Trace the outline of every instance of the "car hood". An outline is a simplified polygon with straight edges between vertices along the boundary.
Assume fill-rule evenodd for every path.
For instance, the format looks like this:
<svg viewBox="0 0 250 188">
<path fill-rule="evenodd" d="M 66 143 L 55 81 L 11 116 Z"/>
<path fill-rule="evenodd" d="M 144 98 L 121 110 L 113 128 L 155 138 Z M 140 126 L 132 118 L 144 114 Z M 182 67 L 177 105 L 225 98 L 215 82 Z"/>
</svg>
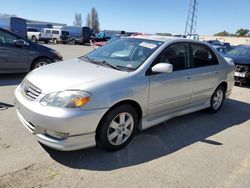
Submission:
<svg viewBox="0 0 250 188">
<path fill-rule="evenodd" d="M 226 57 L 232 58 L 235 64 L 250 65 L 250 57 L 244 57 L 234 56 L 230 56 L 226 55 Z"/>
<path fill-rule="evenodd" d="M 44 94 L 61 91 L 71 89 L 85 89 L 83 85 L 87 87 L 94 84 L 101 84 L 109 81 L 113 81 L 123 77 L 130 73 L 101 66 L 77 59 L 72 60 L 64 61 L 56 63 L 51 64 L 37 69 L 28 74 L 25 79 L 26 79 L 32 84 L 38 88 L 41 89 Z"/>
</svg>

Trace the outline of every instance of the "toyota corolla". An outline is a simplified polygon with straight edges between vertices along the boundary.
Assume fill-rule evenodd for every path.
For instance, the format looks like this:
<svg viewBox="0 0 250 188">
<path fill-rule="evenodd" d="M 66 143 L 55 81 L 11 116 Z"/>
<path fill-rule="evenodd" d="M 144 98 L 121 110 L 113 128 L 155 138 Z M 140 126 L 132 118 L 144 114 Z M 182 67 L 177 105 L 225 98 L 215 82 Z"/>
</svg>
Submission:
<svg viewBox="0 0 250 188">
<path fill-rule="evenodd" d="M 137 36 L 128 38 L 122 38 L 81 57 L 75 59 L 53 64 L 36 69 L 26 76 L 15 92 L 15 104 L 18 116 L 23 125 L 37 137 L 38 141 L 52 148 L 60 150 L 73 150 L 91 147 L 97 145 L 104 149 L 111 151 L 119 150 L 127 145 L 135 135 L 136 131 L 146 129 L 174 117 L 182 115 L 203 109 L 207 109 L 211 112 L 217 112 L 221 107 L 225 98 L 230 95 L 234 81 L 234 65 L 230 64 L 214 49 L 207 44 L 197 41 L 179 38 L 172 38 L 156 36 Z"/>
</svg>

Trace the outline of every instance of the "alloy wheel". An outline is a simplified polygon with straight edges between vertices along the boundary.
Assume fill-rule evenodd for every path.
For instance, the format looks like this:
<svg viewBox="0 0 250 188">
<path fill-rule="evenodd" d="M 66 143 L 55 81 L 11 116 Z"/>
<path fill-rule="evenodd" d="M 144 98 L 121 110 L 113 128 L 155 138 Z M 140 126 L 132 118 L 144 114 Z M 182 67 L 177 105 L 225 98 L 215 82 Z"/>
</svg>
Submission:
<svg viewBox="0 0 250 188">
<path fill-rule="evenodd" d="M 111 122 L 108 128 L 107 134 L 108 140 L 112 145 L 120 145 L 126 142 L 131 135 L 133 131 L 134 125 L 134 121 L 133 117 L 130 113 L 126 112 L 125 112 L 118 114 Z"/>
<path fill-rule="evenodd" d="M 214 110 L 215 110 L 219 109 L 223 101 L 224 97 L 224 93 L 220 88 L 215 94 L 213 98 L 212 103 Z"/>
</svg>

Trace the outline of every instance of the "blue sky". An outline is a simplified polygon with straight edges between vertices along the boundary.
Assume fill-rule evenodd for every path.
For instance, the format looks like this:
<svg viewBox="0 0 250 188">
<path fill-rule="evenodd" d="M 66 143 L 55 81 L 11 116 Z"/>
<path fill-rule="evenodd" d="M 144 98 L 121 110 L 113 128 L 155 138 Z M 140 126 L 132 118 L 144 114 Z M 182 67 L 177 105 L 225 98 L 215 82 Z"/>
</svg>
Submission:
<svg viewBox="0 0 250 188">
<path fill-rule="evenodd" d="M 189 0 L 124 0 L 126 1 L 118 0 L 0 0 L 0 13 L 4 13 L 15 14 L 20 17 L 28 19 L 46 21 L 65 23 L 69 25 L 72 25 L 75 13 L 81 13 L 84 21 L 91 8 L 95 7 L 98 12 L 101 29 L 113 29 L 129 31 L 137 31 L 149 33 L 162 32 L 169 32 L 177 34 L 182 34 L 185 29 L 185 24 L 188 12 Z M 239 28 L 250 28 L 249 14 L 250 0 L 199 0 L 199 6 L 197 32 L 200 34 L 212 34 L 224 30 L 234 33 Z"/>
</svg>

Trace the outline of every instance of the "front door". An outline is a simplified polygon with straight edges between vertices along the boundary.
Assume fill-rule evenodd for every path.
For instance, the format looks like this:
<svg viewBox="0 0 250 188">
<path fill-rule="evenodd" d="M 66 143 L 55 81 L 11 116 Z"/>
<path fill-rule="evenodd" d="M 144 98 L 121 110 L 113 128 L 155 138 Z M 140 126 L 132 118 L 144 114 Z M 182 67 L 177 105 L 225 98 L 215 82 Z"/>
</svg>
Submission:
<svg viewBox="0 0 250 188">
<path fill-rule="evenodd" d="M 148 105 L 148 120 L 152 120 L 171 113 L 179 111 L 186 108 L 190 103 L 192 92 L 192 85 L 190 81 L 191 78 L 189 68 L 188 70 L 189 62 L 188 54 L 189 49 L 188 44 L 184 43 L 177 43 L 171 45 L 164 50 L 154 63 L 155 64 L 164 62 L 169 63 L 173 65 L 173 72 L 169 73 L 154 74 L 150 76 L 149 102 Z"/>
<path fill-rule="evenodd" d="M 12 70 L 10 71 L 21 70 L 27 70 L 29 63 L 29 57 L 28 52 L 25 48 L 25 46 L 15 46 L 14 44 L 14 40 L 21 39 L 14 35 L 13 35 L 10 33 L 0 30 L 0 71 L 7 71 Z"/>
</svg>

